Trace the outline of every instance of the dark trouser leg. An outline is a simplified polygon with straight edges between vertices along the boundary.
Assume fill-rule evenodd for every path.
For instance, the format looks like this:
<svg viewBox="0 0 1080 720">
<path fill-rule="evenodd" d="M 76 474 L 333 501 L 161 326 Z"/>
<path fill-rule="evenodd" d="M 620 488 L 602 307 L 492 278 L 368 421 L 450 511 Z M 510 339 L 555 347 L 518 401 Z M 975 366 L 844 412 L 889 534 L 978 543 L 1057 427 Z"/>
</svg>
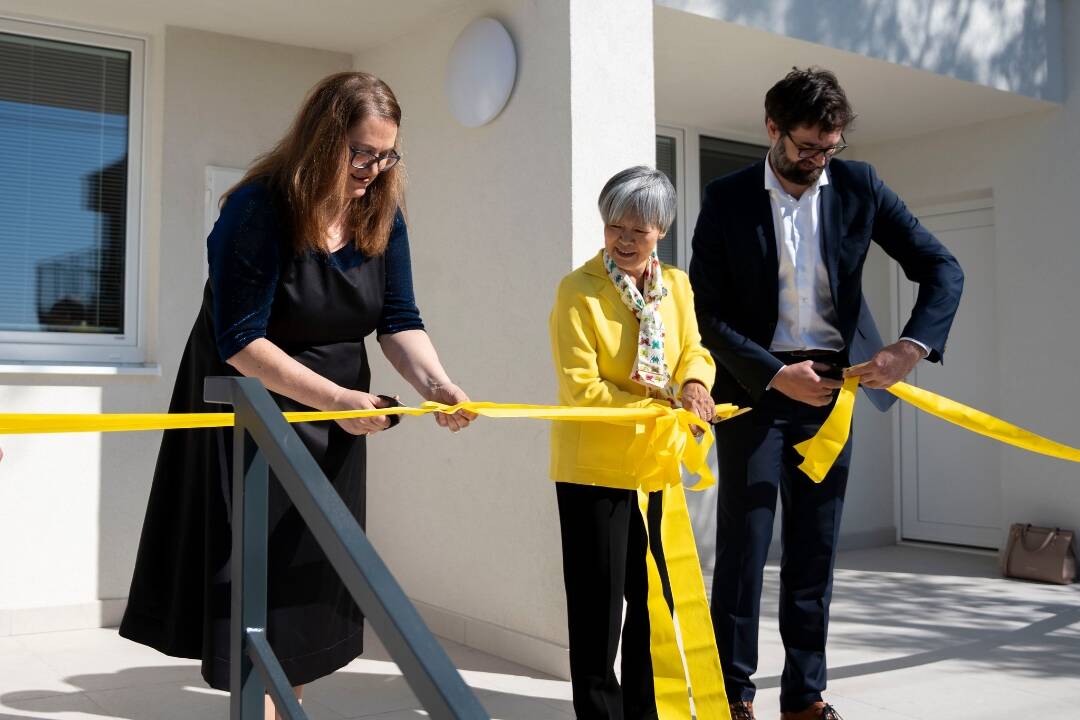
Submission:
<svg viewBox="0 0 1080 720">
<path fill-rule="evenodd" d="M 817 432 L 822 419 L 818 417 L 804 424 L 794 423 L 790 426 L 786 443 L 785 470 L 780 492 L 783 506 L 782 529 L 782 548 L 779 626 L 785 649 L 785 665 L 781 680 L 781 710 L 798 712 L 819 699 L 826 685 L 826 644 L 834 562 L 851 455 L 850 440 L 822 484 L 814 484 L 797 466 L 802 460 L 791 447 Z"/>
<path fill-rule="evenodd" d="M 579 720 L 624 720 L 624 716 L 623 693 L 613 671 L 622 623 L 623 598 L 626 579 L 631 523 L 636 520 L 636 537 L 643 538 L 636 492 L 557 482 L 556 487 L 560 518 L 569 636 L 573 702 Z M 631 632 L 630 642 L 636 647 L 640 645 L 640 629 Z M 644 635 L 647 649 L 648 632 L 646 615 Z M 651 664 L 647 669 L 651 693 Z M 635 617 L 635 629 L 642 622 Z M 646 671 L 639 668 L 637 676 Z"/>
<path fill-rule="evenodd" d="M 625 588 L 626 614 L 622 631 L 622 650 L 621 681 L 625 720 L 655 720 L 657 716 L 652 670 L 648 605 L 648 577 L 645 557 L 646 543 L 645 529 L 637 505 L 637 492 L 633 493 L 634 506 L 629 521 L 629 530 Z M 664 587 L 665 595 L 670 609 L 672 602 L 666 580 L 666 571 L 660 538 L 660 521 L 662 509 L 662 492 L 650 493 L 648 514 L 649 524 L 648 538 Z"/>
<path fill-rule="evenodd" d="M 712 616 L 729 701 L 753 701 L 755 688 L 750 678 L 757 669 L 758 655 L 758 629 L 763 570 L 771 540 L 785 438 L 782 428 L 767 416 L 754 417 L 749 415 L 719 424 L 716 429 L 718 466 L 717 525 L 716 557 L 712 591 Z"/>
</svg>

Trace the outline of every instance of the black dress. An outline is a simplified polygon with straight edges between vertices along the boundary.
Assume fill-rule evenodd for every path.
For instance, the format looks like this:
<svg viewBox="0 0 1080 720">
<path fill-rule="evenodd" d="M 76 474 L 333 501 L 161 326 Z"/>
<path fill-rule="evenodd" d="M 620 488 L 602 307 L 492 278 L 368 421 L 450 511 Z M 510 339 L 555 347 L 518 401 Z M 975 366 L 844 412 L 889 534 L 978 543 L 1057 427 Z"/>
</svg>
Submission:
<svg viewBox="0 0 1080 720">
<path fill-rule="evenodd" d="M 231 194 L 209 239 L 210 278 L 183 356 L 169 412 L 220 412 L 229 408 L 203 403 L 203 381 L 206 376 L 238 374 L 223 361 L 257 337 L 266 337 L 299 362 L 344 387 L 367 391 L 371 377 L 363 339 L 374 331 L 383 334 L 423 328 L 413 297 L 407 235 L 399 213 L 385 254 L 368 259 L 350 245 L 333 255 L 294 253 L 281 200 L 262 184 L 251 184 Z M 162 439 L 121 635 L 173 656 L 201 659 L 203 677 L 214 688 L 229 689 L 231 429 L 166 430 Z M 362 615 L 271 473 L 269 525 L 268 638 L 291 684 L 306 684 L 347 664 L 362 652 Z M 349 435 L 334 422 L 292 425 L 361 526 L 365 517 L 365 437 Z M 290 399 L 274 396 L 282 410 L 309 410 Z"/>
</svg>

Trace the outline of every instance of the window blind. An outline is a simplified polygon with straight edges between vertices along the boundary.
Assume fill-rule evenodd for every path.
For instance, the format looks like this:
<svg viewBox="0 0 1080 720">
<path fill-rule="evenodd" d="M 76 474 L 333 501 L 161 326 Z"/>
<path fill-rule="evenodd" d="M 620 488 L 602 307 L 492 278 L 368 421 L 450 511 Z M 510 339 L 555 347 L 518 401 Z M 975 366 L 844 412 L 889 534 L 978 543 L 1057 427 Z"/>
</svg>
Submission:
<svg viewBox="0 0 1080 720">
<path fill-rule="evenodd" d="M 125 51 L 0 32 L 0 258 L 0 331 L 122 334 L 124 328 L 125 255 L 127 203 L 130 54 Z"/>
</svg>

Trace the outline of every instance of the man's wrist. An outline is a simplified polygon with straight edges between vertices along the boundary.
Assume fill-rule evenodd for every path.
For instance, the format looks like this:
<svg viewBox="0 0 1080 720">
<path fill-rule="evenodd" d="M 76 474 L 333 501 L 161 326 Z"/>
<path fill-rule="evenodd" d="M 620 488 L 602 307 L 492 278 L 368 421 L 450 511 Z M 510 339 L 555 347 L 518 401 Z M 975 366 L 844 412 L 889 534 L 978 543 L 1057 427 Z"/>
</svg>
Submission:
<svg viewBox="0 0 1080 720">
<path fill-rule="evenodd" d="M 913 347 L 918 352 L 920 359 L 924 359 L 930 355 L 930 348 L 923 343 L 913 338 L 904 336 L 898 340 L 907 344 Z"/>
</svg>

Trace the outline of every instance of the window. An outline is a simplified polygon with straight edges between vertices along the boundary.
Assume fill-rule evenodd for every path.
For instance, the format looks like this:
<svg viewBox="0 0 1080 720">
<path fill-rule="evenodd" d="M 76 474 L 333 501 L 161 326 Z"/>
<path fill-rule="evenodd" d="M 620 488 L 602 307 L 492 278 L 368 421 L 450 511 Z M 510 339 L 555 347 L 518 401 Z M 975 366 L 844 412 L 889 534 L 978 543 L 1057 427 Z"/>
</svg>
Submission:
<svg viewBox="0 0 1080 720">
<path fill-rule="evenodd" d="M 677 193 L 681 192 L 677 179 L 678 149 L 677 136 L 658 134 L 656 138 L 656 168 L 665 174 L 671 182 Z M 670 228 L 668 232 L 657 244 L 656 252 L 661 262 L 672 265 L 678 265 L 679 256 L 678 245 L 679 231 L 677 218 Z"/>
<path fill-rule="evenodd" d="M 138 261 L 139 241 L 143 44 L 142 40 L 0 19 L 0 219 L 0 359 L 30 361 L 140 362 Z"/>
<path fill-rule="evenodd" d="M 761 160 L 767 152 L 767 146 L 719 139 L 702 134 L 695 128 L 658 125 L 656 139 L 656 167 L 670 179 L 679 197 L 677 219 L 667 235 L 657 244 L 657 253 L 661 261 L 686 269 L 690 260 L 692 235 L 703 189 L 712 180 Z"/>
<path fill-rule="evenodd" d="M 699 153 L 700 185 L 699 192 L 703 193 L 705 187 L 710 181 L 736 171 L 764 159 L 768 149 L 766 146 L 737 142 L 701 135 L 699 139 Z"/>
</svg>

